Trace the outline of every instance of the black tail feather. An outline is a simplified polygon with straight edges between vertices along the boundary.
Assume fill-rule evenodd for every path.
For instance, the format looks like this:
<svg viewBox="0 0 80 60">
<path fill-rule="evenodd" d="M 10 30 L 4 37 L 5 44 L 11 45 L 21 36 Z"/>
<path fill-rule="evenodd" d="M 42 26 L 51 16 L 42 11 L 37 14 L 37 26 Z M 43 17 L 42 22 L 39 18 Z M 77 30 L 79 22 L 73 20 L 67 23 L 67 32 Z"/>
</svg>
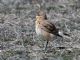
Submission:
<svg viewBox="0 0 80 60">
<path fill-rule="evenodd" d="M 64 37 L 58 34 L 55 34 L 55 35 L 60 37 L 62 38 Z"/>
</svg>

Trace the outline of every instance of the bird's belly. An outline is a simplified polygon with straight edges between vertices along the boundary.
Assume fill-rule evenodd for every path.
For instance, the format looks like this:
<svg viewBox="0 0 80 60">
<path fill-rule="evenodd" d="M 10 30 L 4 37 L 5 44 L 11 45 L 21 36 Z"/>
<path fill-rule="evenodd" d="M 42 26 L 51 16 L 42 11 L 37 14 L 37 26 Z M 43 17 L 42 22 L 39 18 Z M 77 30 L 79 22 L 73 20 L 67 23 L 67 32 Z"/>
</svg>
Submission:
<svg viewBox="0 0 80 60">
<path fill-rule="evenodd" d="M 38 27 L 36 27 L 36 31 L 37 35 L 47 36 L 51 34 Z"/>
<path fill-rule="evenodd" d="M 51 40 L 53 38 L 53 34 L 51 34 L 45 31 L 38 27 L 36 27 L 35 31 L 36 29 L 36 34 L 41 37 L 45 40 Z"/>
<path fill-rule="evenodd" d="M 36 27 L 36 31 L 37 35 L 42 35 L 42 30 L 41 29 Z"/>
</svg>

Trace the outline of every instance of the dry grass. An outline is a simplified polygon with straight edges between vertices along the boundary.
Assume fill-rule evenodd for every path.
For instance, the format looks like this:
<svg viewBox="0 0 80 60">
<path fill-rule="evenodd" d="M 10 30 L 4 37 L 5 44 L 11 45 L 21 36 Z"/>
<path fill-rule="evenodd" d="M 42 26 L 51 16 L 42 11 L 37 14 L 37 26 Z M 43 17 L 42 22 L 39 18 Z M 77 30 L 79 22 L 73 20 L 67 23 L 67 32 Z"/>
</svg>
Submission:
<svg viewBox="0 0 80 60">
<path fill-rule="evenodd" d="M 34 26 L 36 12 L 38 8 L 36 5 L 36 4 L 31 3 L 31 0 L 27 1 L 29 0 L 1 0 L 0 5 L 0 60 L 80 60 L 80 1 L 78 0 L 71 0 L 67 1 L 63 0 L 51 0 L 49 1 L 45 0 L 45 5 L 41 4 L 45 7 L 44 9 L 47 13 L 48 19 L 53 21 L 57 27 L 61 29 L 65 32 L 70 34 L 70 37 L 68 37 L 64 36 L 63 45 L 63 46 L 67 47 L 65 49 L 61 49 L 61 50 L 57 48 L 54 47 L 59 46 L 59 43 L 61 39 L 59 38 L 55 39 L 55 40 L 50 42 L 48 49 L 48 52 L 46 53 L 44 53 L 43 48 L 44 50 L 45 41 L 42 41 L 42 39 L 36 36 L 35 29 L 34 30 L 35 26 L 35 24 Z M 38 1 L 37 4 L 40 4 Z"/>
</svg>

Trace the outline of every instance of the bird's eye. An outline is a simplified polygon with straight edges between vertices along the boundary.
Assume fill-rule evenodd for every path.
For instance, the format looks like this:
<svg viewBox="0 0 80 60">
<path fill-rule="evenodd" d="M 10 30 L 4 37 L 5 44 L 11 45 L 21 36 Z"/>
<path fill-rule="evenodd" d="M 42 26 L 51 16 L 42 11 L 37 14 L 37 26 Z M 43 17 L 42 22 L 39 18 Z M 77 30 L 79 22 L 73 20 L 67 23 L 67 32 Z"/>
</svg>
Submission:
<svg viewBox="0 0 80 60">
<path fill-rule="evenodd" d="M 39 22 L 39 24 L 40 24 L 40 23 Z"/>
<path fill-rule="evenodd" d="M 40 16 L 40 18 L 41 18 L 41 17 Z"/>
</svg>

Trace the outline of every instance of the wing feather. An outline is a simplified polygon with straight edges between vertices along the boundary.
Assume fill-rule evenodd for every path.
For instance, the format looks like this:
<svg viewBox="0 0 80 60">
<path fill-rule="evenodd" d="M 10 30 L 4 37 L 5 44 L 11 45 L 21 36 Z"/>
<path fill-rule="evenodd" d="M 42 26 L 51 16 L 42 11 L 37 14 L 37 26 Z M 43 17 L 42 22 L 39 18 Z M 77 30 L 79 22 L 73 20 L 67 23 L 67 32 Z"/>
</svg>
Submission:
<svg viewBox="0 0 80 60">
<path fill-rule="evenodd" d="M 48 32 L 54 34 L 58 31 L 57 30 L 55 26 L 52 22 L 46 21 L 42 22 L 41 26 L 42 24 L 41 29 L 43 29 L 43 30 Z"/>
</svg>

